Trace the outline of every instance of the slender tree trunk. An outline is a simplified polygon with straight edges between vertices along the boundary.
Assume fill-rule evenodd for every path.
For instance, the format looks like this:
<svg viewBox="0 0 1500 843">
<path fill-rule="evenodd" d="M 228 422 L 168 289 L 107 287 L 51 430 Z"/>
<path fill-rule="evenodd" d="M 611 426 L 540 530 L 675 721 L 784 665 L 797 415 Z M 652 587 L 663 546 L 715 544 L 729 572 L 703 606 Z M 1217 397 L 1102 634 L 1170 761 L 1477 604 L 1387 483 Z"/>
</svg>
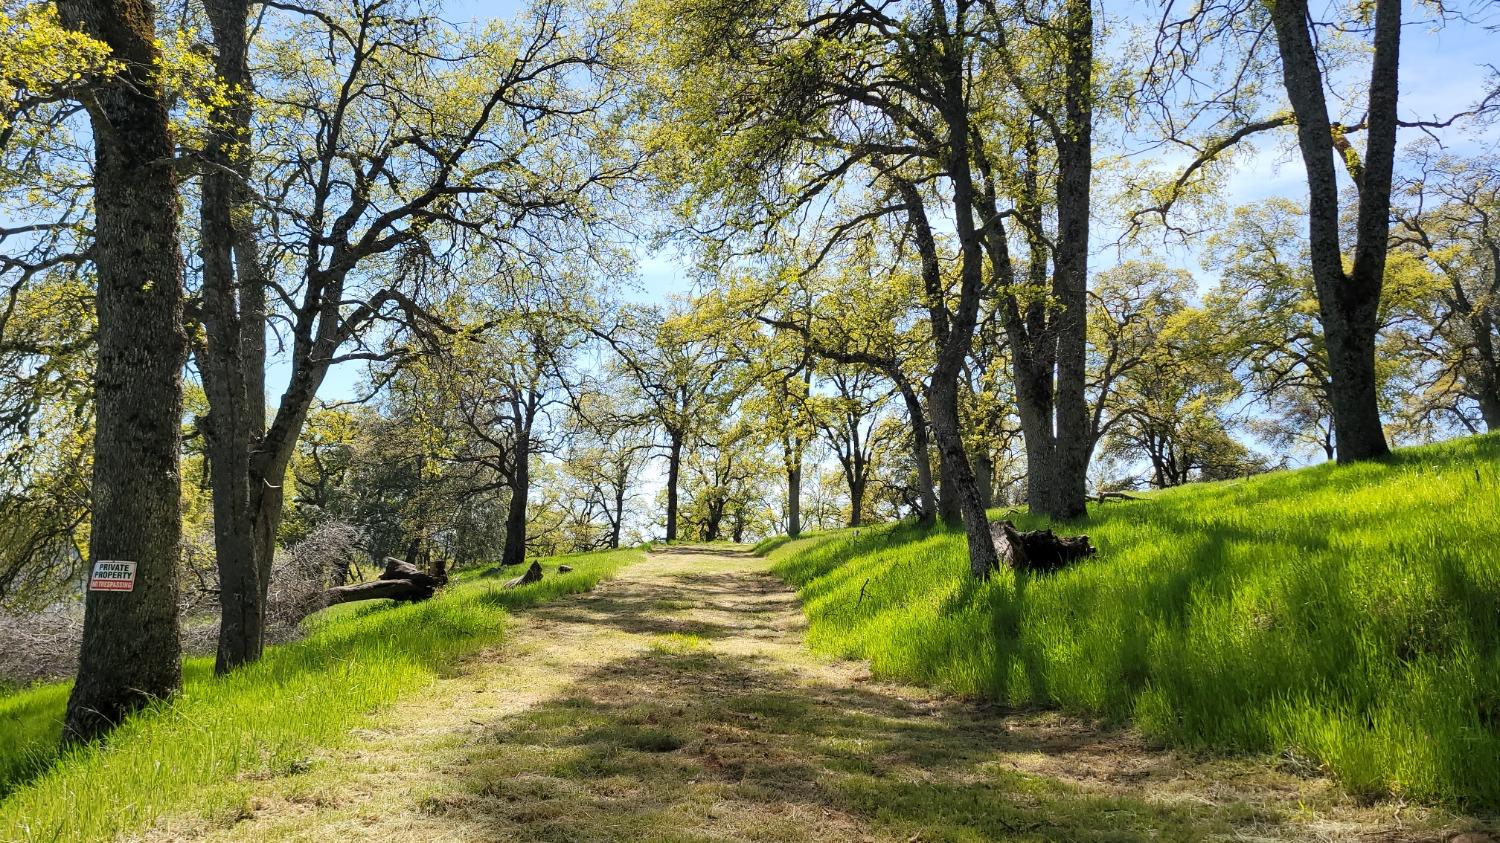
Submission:
<svg viewBox="0 0 1500 843">
<path fill-rule="evenodd" d="M 625 500 L 626 484 L 622 481 L 615 487 L 614 502 L 614 517 L 611 523 L 611 530 L 609 540 L 609 548 L 618 549 L 620 545 L 623 521 L 623 512 Z"/>
<path fill-rule="evenodd" d="M 1057 445 L 1053 431 L 1052 378 L 1050 367 L 1044 371 L 1034 366 L 1024 353 L 1015 353 L 1013 344 L 1013 377 L 1018 411 L 1027 459 L 1027 501 L 1029 511 L 1035 515 L 1049 516 L 1054 512 L 1059 480 L 1055 457 Z"/>
<path fill-rule="evenodd" d="M 801 494 L 802 466 L 799 458 L 787 472 L 787 535 L 793 538 L 799 537 L 801 531 Z"/>
<path fill-rule="evenodd" d="M 669 432 L 669 443 L 667 484 L 666 541 L 671 542 L 676 540 L 678 532 L 678 488 L 683 444 L 681 432 L 673 430 Z"/>
<path fill-rule="evenodd" d="M 939 67 L 944 89 L 943 116 L 945 125 L 955 230 L 960 244 L 959 293 L 956 308 L 948 308 L 935 239 L 920 191 L 913 184 L 897 177 L 893 180 L 907 206 L 907 212 L 922 265 L 923 290 L 936 352 L 928 386 L 929 408 L 937 448 L 951 485 L 944 488 L 944 497 L 956 497 L 965 530 L 971 575 L 985 579 L 999 564 L 986 516 L 979 499 L 976 482 L 961 440 L 958 413 L 958 379 L 976 327 L 982 287 L 983 246 L 974 220 L 975 202 L 967 95 L 964 83 L 965 68 L 962 56 L 944 54 Z"/>
<path fill-rule="evenodd" d="M 861 470 L 860 475 L 850 483 L 850 514 L 848 526 L 855 528 L 862 526 L 862 519 L 863 503 L 867 482 L 866 478 Z"/>
<path fill-rule="evenodd" d="M 529 493 L 529 431 L 518 432 L 511 481 L 511 495 L 507 510 L 506 531 L 501 560 L 501 566 L 518 565 L 524 561 L 526 552 L 527 513 Z"/>
<path fill-rule="evenodd" d="M 953 483 L 945 489 L 945 495 L 956 499 L 964 526 L 970 555 L 970 572 L 974 576 L 985 580 L 998 563 L 989 530 L 987 516 L 979 498 L 978 486 L 962 442 L 959 428 L 957 380 L 933 377 L 929 398 L 935 437 L 941 460 Z"/>
<path fill-rule="evenodd" d="M 918 493 L 922 511 L 918 523 L 933 524 L 938 515 L 939 508 L 931 471 L 931 458 L 927 419 L 917 392 L 905 378 L 899 376 L 894 378 L 905 403 L 912 432 L 913 457 L 917 475 Z"/>
<path fill-rule="evenodd" d="M 97 365 L 95 377 L 96 423 L 89 561 L 127 561 L 137 566 L 131 591 L 87 591 L 78 677 L 68 699 L 63 732 L 65 742 L 93 740 L 149 700 L 173 695 L 181 683 L 177 580 L 181 538 L 179 450 L 186 337 L 183 328 L 182 272 L 177 224 L 180 211 L 169 123 L 158 78 L 153 6 L 144 0 L 61 0 L 58 5 L 64 22 L 106 43 L 123 66 L 120 74 L 94 88 L 87 105 L 94 136 L 95 239 L 93 256 L 97 272 Z"/>
</svg>

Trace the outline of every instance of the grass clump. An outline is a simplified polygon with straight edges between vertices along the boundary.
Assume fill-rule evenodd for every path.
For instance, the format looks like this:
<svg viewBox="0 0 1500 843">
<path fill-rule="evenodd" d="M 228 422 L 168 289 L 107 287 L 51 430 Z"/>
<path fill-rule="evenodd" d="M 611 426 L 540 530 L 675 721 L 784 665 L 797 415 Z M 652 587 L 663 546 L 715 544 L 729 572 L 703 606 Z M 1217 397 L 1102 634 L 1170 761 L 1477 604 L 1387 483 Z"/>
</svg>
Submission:
<svg viewBox="0 0 1500 843">
<path fill-rule="evenodd" d="M 508 611 L 532 606 L 561 595 L 586 590 L 642 554 L 628 550 L 569 557 L 573 572 L 556 573 L 554 560 L 545 560 L 548 575 L 538 583 L 507 591 L 497 579 L 471 579 L 453 584 L 429 602 L 401 605 L 385 601 L 338 607 L 309 620 L 310 634 L 295 643 L 269 649 L 263 660 L 219 680 L 212 676 L 212 659 L 196 658 L 184 662 L 184 690 L 176 699 L 150 707 L 125 721 L 104 743 L 61 752 L 57 749 L 69 683 L 42 684 L 0 699 L 0 840 L 106 839 L 144 827 L 173 812 L 191 811 L 201 816 L 235 815 L 259 779 L 303 770 L 309 751 L 342 743 L 362 716 L 429 684 L 464 657 L 502 640 Z"/>
<path fill-rule="evenodd" d="M 1385 462 L 1314 468 L 1170 490 L 1137 502 L 1110 503 L 1062 530 L 1090 534 L 1100 556 L 1052 576 L 1018 576 L 1005 571 L 984 584 L 968 578 L 962 533 L 900 525 L 800 539 L 770 551 L 777 572 L 800 588 L 815 649 L 870 660 L 874 672 L 1018 705 L 1041 705 L 1136 724 L 1150 736 L 1182 746 L 1237 752 L 1289 752 L 1314 759 L 1353 792 L 1494 807 L 1500 799 L 1500 436 L 1485 436 L 1398 452 Z"/>
</svg>

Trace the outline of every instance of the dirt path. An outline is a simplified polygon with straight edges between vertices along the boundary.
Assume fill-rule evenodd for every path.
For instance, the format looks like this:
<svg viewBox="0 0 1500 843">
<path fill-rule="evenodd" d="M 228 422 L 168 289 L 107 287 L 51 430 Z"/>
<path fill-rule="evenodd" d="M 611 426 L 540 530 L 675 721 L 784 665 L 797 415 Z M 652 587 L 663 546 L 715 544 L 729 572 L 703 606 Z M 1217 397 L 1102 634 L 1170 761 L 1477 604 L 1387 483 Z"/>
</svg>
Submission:
<svg viewBox="0 0 1500 843">
<path fill-rule="evenodd" d="M 306 771 L 274 780 L 237 816 L 158 828 L 149 839 L 467 841 L 782 840 L 838 841 L 1227 839 L 1444 840 L 1437 815 L 1391 804 L 1357 807 L 1326 782 L 1268 769 L 1263 763 L 1192 760 L 1148 747 L 1127 733 L 1107 732 L 1055 715 L 1008 715 L 909 688 L 871 681 L 863 665 L 814 657 L 800 645 L 803 621 L 792 592 L 765 572 L 765 561 L 733 550 L 678 548 L 633 565 L 592 593 L 559 600 L 518 617 L 507 645 L 377 718 L 391 727 L 362 731 L 358 746 L 309 760 Z"/>
</svg>

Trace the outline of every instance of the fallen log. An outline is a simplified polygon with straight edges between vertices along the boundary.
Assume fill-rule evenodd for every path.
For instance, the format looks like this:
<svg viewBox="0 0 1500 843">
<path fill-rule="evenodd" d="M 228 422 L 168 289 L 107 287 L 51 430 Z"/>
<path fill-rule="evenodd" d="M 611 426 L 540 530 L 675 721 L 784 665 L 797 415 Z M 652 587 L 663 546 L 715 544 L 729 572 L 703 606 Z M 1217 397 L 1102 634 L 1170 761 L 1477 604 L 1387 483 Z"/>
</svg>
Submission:
<svg viewBox="0 0 1500 843">
<path fill-rule="evenodd" d="M 543 573 L 539 562 L 533 561 L 524 574 L 508 581 L 504 584 L 504 588 L 514 588 L 540 581 L 543 577 Z"/>
<path fill-rule="evenodd" d="M 411 564 L 393 557 L 387 557 L 385 568 L 376 580 L 330 588 L 323 591 L 323 603 L 329 605 L 375 599 L 391 599 L 414 602 L 427 599 L 433 596 L 438 587 L 446 584 L 447 576 L 435 576 Z"/>
<path fill-rule="evenodd" d="M 1025 532 L 1017 530 L 1010 520 L 990 523 L 990 532 L 1000 563 L 1017 571 L 1047 573 L 1061 569 L 1079 559 L 1092 555 L 1096 552 L 1087 535 L 1073 536 L 1057 536 L 1049 529 Z"/>
</svg>

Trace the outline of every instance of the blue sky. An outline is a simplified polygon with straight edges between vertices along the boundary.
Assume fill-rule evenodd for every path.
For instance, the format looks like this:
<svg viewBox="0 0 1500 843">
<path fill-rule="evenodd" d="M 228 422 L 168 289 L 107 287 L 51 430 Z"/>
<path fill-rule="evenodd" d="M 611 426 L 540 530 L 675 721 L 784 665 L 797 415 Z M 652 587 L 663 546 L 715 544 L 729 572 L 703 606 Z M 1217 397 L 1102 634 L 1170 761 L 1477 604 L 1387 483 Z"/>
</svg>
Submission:
<svg viewBox="0 0 1500 843">
<path fill-rule="evenodd" d="M 1415 4 L 1409 4 L 1402 46 L 1402 116 L 1407 119 L 1440 119 L 1469 107 L 1478 95 L 1485 75 L 1483 67 L 1500 61 L 1500 35 L 1472 25 L 1433 26 Z M 1232 206 L 1276 196 L 1299 198 L 1306 195 L 1301 160 L 1289 146 L 1290 136 L 1285 134 L 1261 143 L 1254 154 L 1244 158 L 1229 180 L 1226 198 Z M 690 273 L 671 251 L 655 252 L 643 248 L 637 252 L 639 289 L 625 291 L 627 297 L 654 300 L 691 293 Z M 494 17 L 511 17 L 524 5 L 514 0 L 448 0 L 443 5 L 445 17 L 456 23 L 479 22 Z M 352 396 L 363 370 L 347 364 L 331 372 L 322 393 L 326 401 Z M 1460 151 L 1496 148 L 1497 128 L 1477 138 L 1446 134 L 1444 139 Z M 1169 249 L 1167 259 L 1209 280 L 1197 264 L 1196 249 L 1191 245 Z M 1093 263 L 1098 270 L 1115 262 L 1114 238 L 1101 231 L 1092 237 L 1099 250 Z M 1108 2 L 1113 12 L 1124 8 L 1129 15 L 1159 16 L 1160 5 L 1126 0 L 1122 3 Z M 285 367 L 273 364 L 271 383 L 279 387 L 286 377 Z M 1417 130 L 1403 130 L 1402 142 L 1418 137 Z"/>
</svg>

